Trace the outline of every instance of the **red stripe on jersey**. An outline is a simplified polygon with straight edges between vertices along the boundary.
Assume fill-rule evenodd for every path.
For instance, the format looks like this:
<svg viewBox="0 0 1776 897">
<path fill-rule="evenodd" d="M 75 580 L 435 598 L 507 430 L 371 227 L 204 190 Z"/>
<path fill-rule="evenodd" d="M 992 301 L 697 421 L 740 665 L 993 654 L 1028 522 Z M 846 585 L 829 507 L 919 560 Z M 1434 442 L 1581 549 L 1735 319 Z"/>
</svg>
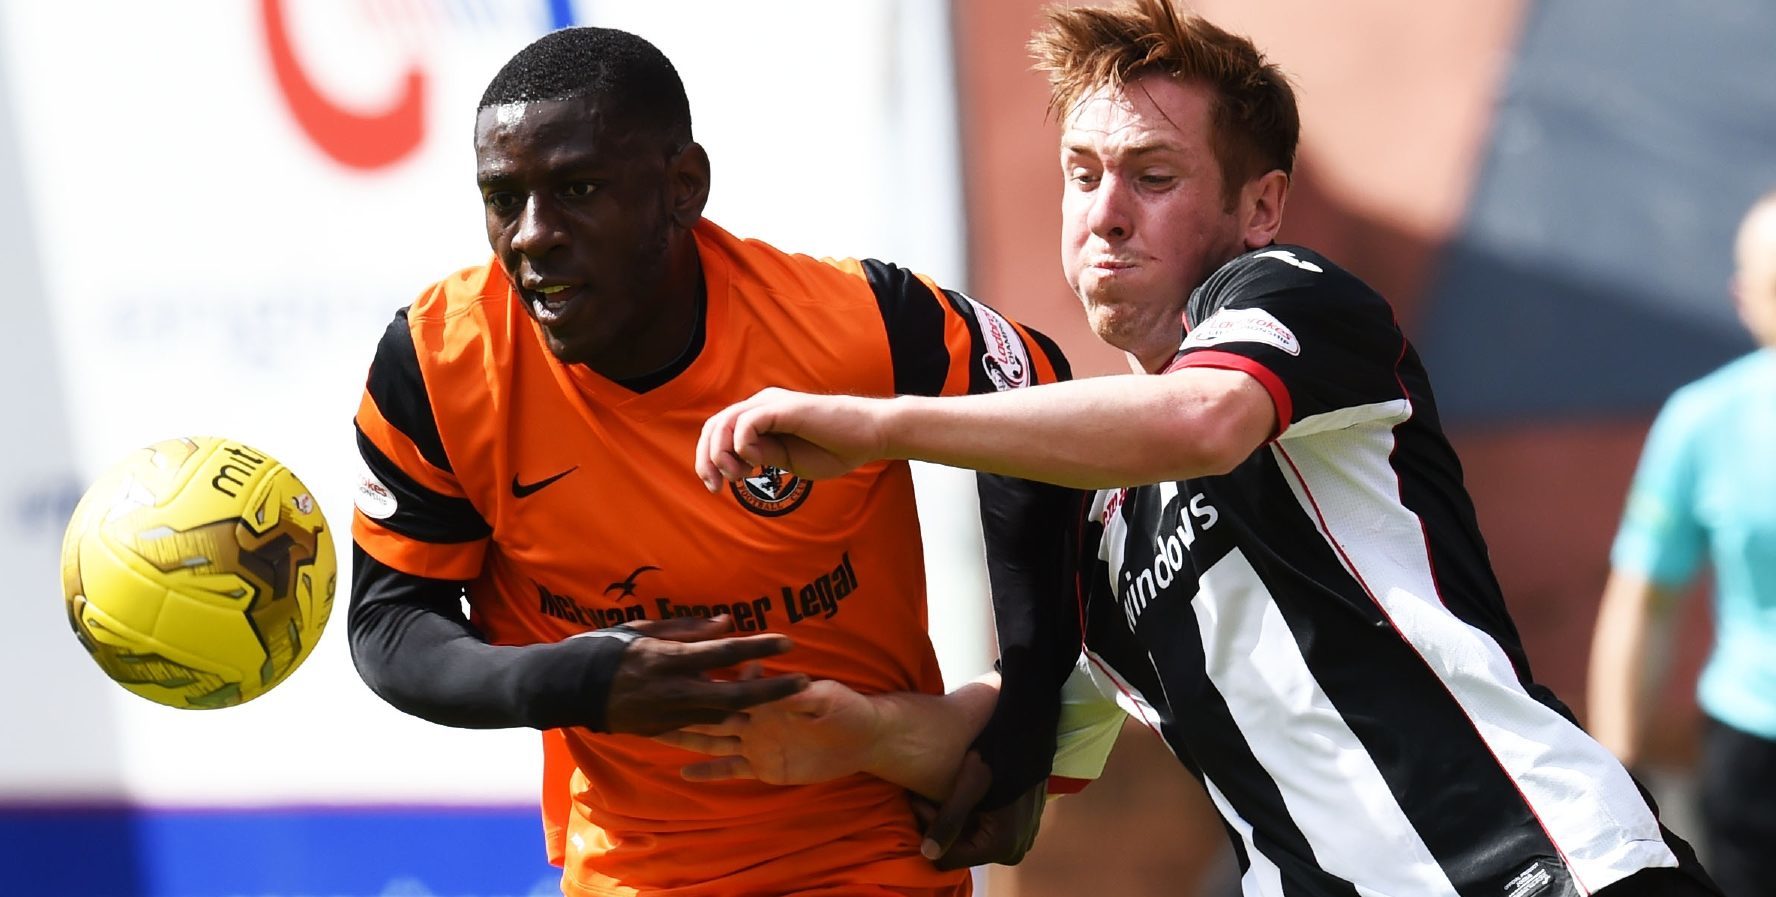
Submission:
<svg viewBox="0 0 1776 897">
<path fill-rule="evenodd" d="M 1277 415 L 1277 423 L 1272 439 L 1279 438 L 1286 430 L 1292 419 L 1292 399 L 1286 386 L 1276 374 L 1260 363 L 1248 357 L 1234 353 L 1210 350 L 1192 352 L 1181 356 L 1160 373 L 1169 373 L 1187 367 L 1207 367 L 1239 371 L 1250 375 L 1263 386 L 1272 399 Z"/>
</svg>

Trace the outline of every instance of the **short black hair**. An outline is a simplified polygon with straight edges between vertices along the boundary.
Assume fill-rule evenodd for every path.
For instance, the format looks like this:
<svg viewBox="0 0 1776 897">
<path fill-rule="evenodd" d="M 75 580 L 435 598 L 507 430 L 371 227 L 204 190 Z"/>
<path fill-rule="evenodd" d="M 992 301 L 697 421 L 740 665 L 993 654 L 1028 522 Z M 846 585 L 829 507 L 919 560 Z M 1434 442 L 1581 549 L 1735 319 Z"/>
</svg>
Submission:
<svg viewBox="0 0 1776 897">
<path fill-rule="evenodd" d="M 676 146 L 692 140 L 689 104 L 681 78 L 668 58 L 653 44 L 635 34 L 611 28 L 582 26 L 561 29 L 544 35 L 515 54 L 490 81 L 481 98 L 477 111 L 493 106 L 590 97 L 610 102 L 612 112 L 633 125 L 655 127 Z"/>
</svg>

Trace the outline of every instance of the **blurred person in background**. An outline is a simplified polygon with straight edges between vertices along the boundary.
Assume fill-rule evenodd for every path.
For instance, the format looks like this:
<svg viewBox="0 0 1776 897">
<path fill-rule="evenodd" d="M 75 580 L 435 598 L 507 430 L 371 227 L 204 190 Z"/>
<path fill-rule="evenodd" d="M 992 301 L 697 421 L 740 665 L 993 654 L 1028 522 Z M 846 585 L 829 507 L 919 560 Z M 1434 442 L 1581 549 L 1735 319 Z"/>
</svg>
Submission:
<svg viewBox="0 0 1776 897">
<path fill-rule="evenodd" d="M 1250 42 L 1161 0 L 1107 6 L 1055 7 L 1031 46 L 1051 84 L 1062 133 L 1062 267 L 1099 338 L 1124 352 L 1134 372 L 976 397 L 876 399 L 768 390 L 709 419 L 694 457 L 699 474 L 714 492 L 762 462 L 823 478 L 881 458 L 919 458 L 1097 491 L 1078 542 L 1079 597 L 1060 614 L 999 600 L 999 622 L 1040 613 L 1052 624 L 1001 635 L 1001 649 L 1047 656 L 1046 681 L 1087 678 L 1101 713 L 1069 693 L 1063 748 L 1117 727 L 1116 703 L 1157 731 L 1206 789 L 1226 822 L 1248 895 L 1716 895 L 1688 845 L 1670 833 L 1628 772 L 1533 675 L 1491 568 L 1456 454 L 1443 434 L 1427 374 L 1384 298 L 1311 248 L 1277 245 L 1300 126 L 1292 87 Z M 783 761 L 801 751 L 854 756 L 880 770 L 898 732 L 951 723 L 919 705 L 895 705 L 822 682 L 797 696 L 672 736 L 715 756 L 686 775 L 782 778 L 807 769 Z M 979 766 L 937 754 L 899 755 L 902 765 L 945 764 L 960 770 L 952 813 Z M 849 743 L 838 733 L 847 719 L 860 721 Z"/>
<path fill-rule="evenodd" d="M 1735 240 L 1732 291 L 1739 314 L 1760 348 L 1673 393 L 1652 425 L 1628 496 L 1595 629 L 1588 681 L 1588 715 L 1591 732 L 1629 767 L 1640 762 L 1648 699 L 1663 671 L 1649 659 L 1663 656 L 1671 634 L 1670 611 L 1705 564 L 1713 573 L 1714 643 L 1697 687 L 1697 701 L 1705 716 L 1698 780 L 1704 848 L 1711 873 L 1729 897 L 1776 893 L 1776 191 L 1759 198 L 1742 220 Z"/>
<path fill-rule="evenodd" d="M 645 39 L 609 28 L 572 28 L 548 34 L 517 53 L 487 85 L 474 122 L 476 173 L 493 257 L 434 284 L 394 317 L 378 346 L 355 422 L 364 471 L 353 524 L 354 571 L 347 633 L 362 679 L 391 706 L 445 726 L 546 729 L 542 803 L 550 859 L 563 866 L 568 895 L 966 895 L 967 872 L 937 869 L 917 852 L 921 837 L 902 785 L 939 797 L 948 781 L 891 781 L 861 773 L 789 790 L 751 782 L 693 786 L 677 772 L 693 755 L 643 737 L 793 693 L 817 676 L 863 691 L 934 703 L 944 684 L 927 630 L 926 580 L 910 469 L 882 463 L 818 485 L 776 468 L 754 471 L 713 497 L 682 465 L 709 414 L 770 384 L 881 395 L 1009 390 L 1067 374 L 1054 344 L 965 296 L 883 261 L 814 259 L 734 237 L 703 217 L 712 168 L 693 136 L 686 92 L 672 63 Z M 1054 605 L 1060 594 L 1058 542 L 1070 505 L 1046 518 L 1038 506 L 1054 491 L 995 477 L 981 479 L 981 509 L 997 522 L 987 540 L 988 575 L 995 590 Z M 1052 712 L 1043 738 L 1022 727 L 1000 750 L 982 747 L 997 776 L 1040 798 L 1052 749 Z M 908 732 L 934 741 L 907 749 L 959 754 L 978 728 L 978 723 Z M 964 686 L 952 700 L 984 716 L 1014 692 Z"/>
</svg>

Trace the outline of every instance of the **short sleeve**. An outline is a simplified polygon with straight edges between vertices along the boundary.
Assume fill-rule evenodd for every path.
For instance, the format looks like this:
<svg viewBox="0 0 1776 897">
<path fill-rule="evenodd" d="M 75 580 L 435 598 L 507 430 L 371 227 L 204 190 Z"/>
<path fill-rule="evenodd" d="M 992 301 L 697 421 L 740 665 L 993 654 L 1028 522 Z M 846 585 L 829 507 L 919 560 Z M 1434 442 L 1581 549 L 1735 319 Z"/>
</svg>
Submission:
<svg viewBox="0 0 1776 897">
<path fill-rule="evenodd" d="M 1059 346 L 1046 336 L 1009 319 L 991 307 L 959 291 L 945 289 L 928 278 L 871 258 L 850 264 L 864 275 L 875 297 L 886 331 L 893 368 L 896 394 L 934 396 L 993 392 L 1068 379 L 1071 373 Z"/>
<path fill-rule="evenodd" d="M 1629 491 L 1622 522 L 1611 550 L 1612 567 L 1641 575 L 1663 586 L 1681 586 L 1694 575 L 1705 553 L 1707 537 L 1695 514 L 1699 415 L 1685 400 L 1686 394 L 1681 391 L 1665 404 L 1649 433 Z"/>
<path fill-rule="evenodd" d="M 378 346 L 355 421 L 356 437 L 361 463 L 352 529 L 353 539 L 369 554 L 393 569 L 413 575 L 456 581 L 473 579 L 480 571 L 491 529 L 464 494 L 452 470 L 422 376 L 413 339 L 404 311 L 392 322 Z"/>
<path fill-rule="evenodd" d="M 1409 416 L 1412 406 L 1397 371 L 1408 347 L 1387 303 L 1359 280 L 1307 250 L 1275 247 L 1239 258 L 1217 273 L 1192 297 L 1189 328 L 1167 372 L 1200 366 L 1239 370 L 1251 375 L 1268 391 L 1276 408 L 1279 440 L 1386 419 L 1399 420 Z"/>
</svg>

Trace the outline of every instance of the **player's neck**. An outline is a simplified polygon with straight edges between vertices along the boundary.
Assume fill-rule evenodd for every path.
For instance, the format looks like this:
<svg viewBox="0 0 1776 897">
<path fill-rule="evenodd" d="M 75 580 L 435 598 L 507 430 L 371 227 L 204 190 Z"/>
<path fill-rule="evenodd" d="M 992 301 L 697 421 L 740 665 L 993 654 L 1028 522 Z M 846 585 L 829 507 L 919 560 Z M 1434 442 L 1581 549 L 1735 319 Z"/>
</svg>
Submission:
<svg viewBox="0 0 1776 897">
<path fill-rule="evenodd" d="M 692 327 L 678 353 L 669 361 L 652 371 L 640 375 L 614 378 L 615 382 L 636 393 L 647 392 L 672 380 L 689 367 L 699 355 L 704 344 L 706 330 L 707 302 L 706 291 L 700 287 L 695 298 L 694 310 L 691 316 Z"/>
</svg>

